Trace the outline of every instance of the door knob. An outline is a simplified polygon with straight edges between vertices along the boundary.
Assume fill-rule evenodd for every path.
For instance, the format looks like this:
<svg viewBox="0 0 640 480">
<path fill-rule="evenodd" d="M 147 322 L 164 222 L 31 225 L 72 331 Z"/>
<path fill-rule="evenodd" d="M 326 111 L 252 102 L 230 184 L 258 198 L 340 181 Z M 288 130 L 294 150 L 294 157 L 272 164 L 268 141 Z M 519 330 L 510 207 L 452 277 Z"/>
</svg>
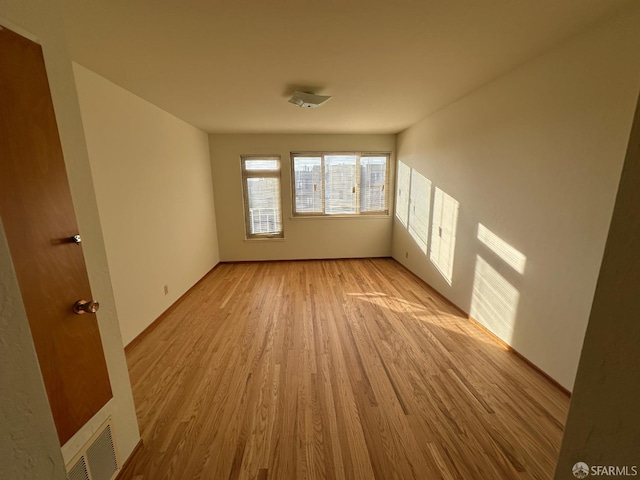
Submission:
<svg viewBox="0 0 640 480">
<path fill-rule="evenodd" d="M 79 300 L 74 304 L 73 309 L 74 313 L 81 315 L 81 314 L 90 313 L 95 314 L 99 309 L 99 302 L 91 300 L 90 301 L 84 300 Z"/>
</svg>

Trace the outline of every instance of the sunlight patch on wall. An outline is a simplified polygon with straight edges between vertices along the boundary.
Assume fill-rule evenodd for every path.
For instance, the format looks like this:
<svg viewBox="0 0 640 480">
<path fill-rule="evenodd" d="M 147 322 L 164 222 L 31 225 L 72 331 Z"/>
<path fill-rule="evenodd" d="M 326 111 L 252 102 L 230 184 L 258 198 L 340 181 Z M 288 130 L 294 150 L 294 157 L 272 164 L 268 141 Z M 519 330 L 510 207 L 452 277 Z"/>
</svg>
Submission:
<svg viewBox="0 0 640 480">
<path fill-rule="evenodd" d="M 396 203 L 396 216 L 405 227 L 406 228 L 408 224 L 409 208 L 409 197 L 411 177 L 411 168 L 399 161 L 398 163 L 397 180 Z"/>
<path fill-rule="evenodd" d="M 507 343 L 512 340 L 520 294 L 516 288 L 512 285 L 480 256 L 476 256 L 476 262 L 470 315 Z"/>
<path fill-rule="evenodd" d="M 434 197 L 433 210 L 433 216 L 431 230 L 431 243 L 430 260 L 450 285 L 452 284 L 452 278 L 455 249 L 459 202 L 436 186 Z"/>
<path fill-rule="evenodd" d="M 431 192 L 431 181 L 419 173 L 414 169 L 411 174 L 409 212 L 409 233 L 422 251 L 426 254 L 427 249 Z"/>
<path fill-rule="evenodd" d="M 479 223 L 477 238 L 486 246 L 517 272 L 521 274 L 524 274 L 526 263 L 526 256 L 509 244 L 503 240 L 483 225 Z"/>
</svg>

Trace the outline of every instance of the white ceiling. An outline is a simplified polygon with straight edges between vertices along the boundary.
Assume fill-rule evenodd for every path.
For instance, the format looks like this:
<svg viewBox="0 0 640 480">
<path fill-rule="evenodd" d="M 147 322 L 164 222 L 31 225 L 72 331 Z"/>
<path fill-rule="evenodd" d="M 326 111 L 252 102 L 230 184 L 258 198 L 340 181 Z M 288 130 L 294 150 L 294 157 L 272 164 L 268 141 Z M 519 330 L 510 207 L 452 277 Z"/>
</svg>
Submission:
<svg viewBox="0 0 640 480">
<path fill-rule="evenodd" d="M 628 2 L 622 0 L 148 0 L 63 0 L 65 21 L 72 59 L 185 121 L 208 132 L 293 133 L 396 133 L 588 26 Z M 313 88 L 314 93 L 333 95 L 333 99 L 318 109 L 302 109 L 286 102 L 295 87 Z"/>
</svg>

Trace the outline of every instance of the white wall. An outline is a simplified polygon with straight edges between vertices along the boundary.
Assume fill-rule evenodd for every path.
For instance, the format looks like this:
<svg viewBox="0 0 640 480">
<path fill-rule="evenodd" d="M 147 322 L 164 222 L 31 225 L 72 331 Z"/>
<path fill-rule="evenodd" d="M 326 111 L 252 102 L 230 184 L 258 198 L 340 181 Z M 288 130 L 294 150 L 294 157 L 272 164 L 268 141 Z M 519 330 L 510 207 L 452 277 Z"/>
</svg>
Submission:
<svg viewBox="0 0 640 480">
<path fill-rule="evenodd" d="M 208 139 L 206 134 L 83 67 L 74 63 L 74 70 L 88 150 L 122 335 L 125 344 L 129 343 L 184 293 L 219 262 Z M 163 293 L 166 284 L 170 293 Z"/>
<path fill-rule="evenodd" d="M 640 7 L 635 3 L 619 16 L 610 18 L 434 114 L 399 135 L 398 158 L 459 202 L 452 284 L 448 284 L 398 220 L 394 219 L 393 256 L 567 388 L 572 388 L 603 251 L 640 82 Z M 477 238 L 480 224 L 502 240 L 489 236 L 502 253 L 497 254 Z M 518 252 L 526 257 L 523 274 L 503 259 L 518 257 Z"/>
<path fill-rule="evenodd" d="M 297 151 L 360 151 L 391 152 L 390 185 L 393 185 L 395 135 L 239 135 L 210 135 L 210 144 L 219 234 L 220 256 L 223 261 L 323 258 L 374 257 L 389 256 L 391 252 L 391 236 L 392 216 L 345 218 L 292 218 L 291 181 L 291 166 L 290 153 Z M 245 240 L 243 201 L 240 156 L 248 154 L 280 154 L 282 172 L 281 181 L 284 236 L 284 240 Z M 393 199 L 390 198 L 389 209 L 393 210 Z"/>
<path fill-rule="evenodd" d="M 8 340 L 2 346 L 3 352 L 0 412 L 2 430 L 0 478 L 65 478 L 61 457 L 67 462 L 90 437 L 108 416 L 112 416 L 121 459 L 127 458 L 139 440 L 139 435 L 127 367 L 122 344 L 98 213 L 72 71 L 60 18 L 61 6 L 56 0 L 0 0 L 0 23 L 32 35 L 42 46 L 66 167 L 80 231 L 83 237 L 83 250 L 92 291 L 101 302 L 101 309 L 97 317 L 114 397 L 77 433 L 62 448 L 62 455 L 48 407 L 41 378 L 36 378 L 35 352 L 27 339 L 30 333 L 21 300 L 16 294 L 16 285 L 12 269 L 1 268 L 0 285 L 3 292 L 0 320 L 3 329 L 2 338 Z M 1 257 L 9 253 L 3 240 L 0 244 Z M 14 383 L 12 388 L 4 383 L 19 378 L 21 383 Z M 11 450 L 11 455 L 4 455 L 7 447 Z"/>
<path fill-rule="evenodd" d="M 623 467 L 640 469 L 638 454 L 640 442 L 640 412 L 638 408 L 640 401 L 640 363 L 638 359 L 638 346 L 640 342 L 640 297 L 637 292 L 640 281 L 640 193 L 638 182 L 640 175 L 640 108 L 636 111 L 635 120 L 618 192 L 581 357 L 555 476 L 558 480 L 572 478 L 570 473 L 573 465 L 581 460 L 591 466 L 598 465 Z"/>
</svg>

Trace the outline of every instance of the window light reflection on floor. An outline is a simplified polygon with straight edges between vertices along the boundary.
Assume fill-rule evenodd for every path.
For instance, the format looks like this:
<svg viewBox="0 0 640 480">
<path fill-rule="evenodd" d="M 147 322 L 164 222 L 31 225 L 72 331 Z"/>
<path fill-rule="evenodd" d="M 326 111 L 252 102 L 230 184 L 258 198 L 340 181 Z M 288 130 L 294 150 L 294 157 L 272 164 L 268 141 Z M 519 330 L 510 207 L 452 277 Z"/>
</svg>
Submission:
<svg viewBox="0 0 640 480">
<path fill-rule="evenodd" d="M 428 307 L 422 304 L 410 301 L 400 297 L 392 296 L 378 292 L 361 292 L 359 293 L 347 293 L 347 296 L 366 302 L 373 304 L 385 309 L 390 310 L 399 314 L 398 319 L 403 322 L 412 321 L 424 322 L 442 329 L 454 335 L 464 335 L 481 342 L 503 348 L 502 344 L 497 343 L 493 338 L 480 329 L 472 327 L 468 328 L 460 328 L 460 325 L 468 325 L 466 322 L 466 315 L 446 309 L 438 308 L 439 300 L 436 300 L 432 306 Z"/>
</svg>

